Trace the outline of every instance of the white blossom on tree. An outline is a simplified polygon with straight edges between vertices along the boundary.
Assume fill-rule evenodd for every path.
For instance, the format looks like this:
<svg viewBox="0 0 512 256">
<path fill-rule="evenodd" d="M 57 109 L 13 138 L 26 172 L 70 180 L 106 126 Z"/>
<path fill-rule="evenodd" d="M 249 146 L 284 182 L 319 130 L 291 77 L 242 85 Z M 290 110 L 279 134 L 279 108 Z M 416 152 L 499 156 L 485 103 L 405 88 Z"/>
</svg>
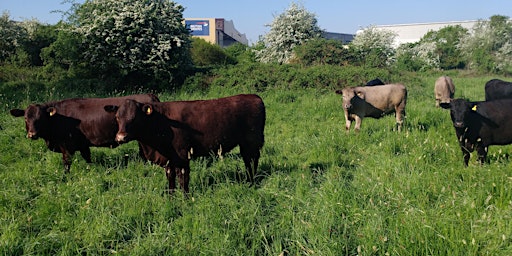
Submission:
<svg viewBox="0 0 512 256">
<path fill-rule="evenodd" d="M 377 28 L 375 25 L 370 25 L 369 27 L 365 28 L 360 32 L 356 36 L 352 42 L 352 45 L 363 48 L 380 48 L 384 49 L 393 48 L 394 41 L 398 34 L 390 30 Z"/>
<path fill-rule="evenodd" d="M 104 70 L 118 69 L 122 72 L 144 72 L 148 73 L 169 72 L 171 68 L 176 68 L 188 60 L 187 56 L 190 43 L 189 34 L 182 22 L 184 8 L 172 1 L 164 0 L 88 0 L 77 9 L 75 18 L 77 25 L 76 31 L 83 35 L 84 57 L 91 65 L 95 65 Z"/>
<path fill-rule="evenodd" d="M 256 57 L 259 61 L 267 63 L 269 62 L 286 63 L 290 60 L 293 55 L 293 48 L 311 39 L 321 37 L 321 29 L 318 27 L 317 22 L 316 15 L 307 11 L 304 7 L 293 2 L 288 9 L 283 13 L 277 16 L 269 26 L 270 30 L 262 39 L 265 46 L 263 49 L 255 51 Z"/>
<path fill-rule="evenodd" d="M 354 39 L 351 43 L 351 46 L 361 53 L 363 59 L 367 59 L 367 61 L 374 62 L 376 67 L 382 66 L 378 63 L 381 63 L 388 65 L 392 62 L 395 51 L 394 41 L 397 36 L 395 32 L 385 29 L 378 29 L 376 26 L 372 25 L 364 28 L 361 32 L 357 33 Z"/>
<path fill-rule="evenodd" d="M 1 62 L 12 56 L 16 52 L 16 48 L 20 47 L 21 42 L 27 38 L 28 34 L 26 30 L 21 26 L 17 23 L 10 20 L 9 13 L 4 11 L 0 18 L 0 62 Z"/>
<path fill-rule="evenodd" d="M 464 38 L 460 42 L 459 46 L 462 52 L 465 56 L 468 62 L 468 66 L 473 69 L 488 72 L 501 72 L 508 68 L 512 68 L 512 23 L 507 16 L 494 15 L 488 20 L 481 20 L 474 25 L 470 33 Z"/>
</svg>

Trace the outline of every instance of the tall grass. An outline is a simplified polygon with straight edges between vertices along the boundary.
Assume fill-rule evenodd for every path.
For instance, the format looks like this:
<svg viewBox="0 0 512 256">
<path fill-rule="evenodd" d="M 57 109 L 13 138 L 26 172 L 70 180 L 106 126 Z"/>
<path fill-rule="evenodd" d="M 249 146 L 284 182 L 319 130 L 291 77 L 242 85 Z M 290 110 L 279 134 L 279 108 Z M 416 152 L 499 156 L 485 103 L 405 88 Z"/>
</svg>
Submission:
<svg viewBox="0 0 512 256">
<path fill-rule="evenodd" d="M 32 141 L 25 138 L 23 120 L 12 117 L 6 112 L 0 114 L 0 255 L 36 254 L 41 255 L 111 254 L 134 255 L 445 255 L 510 255 L 512 251 L 512 191 L 511 164 L 508 158 L 512 146 L 494 146 L 489 149 L 490 164 L 480 166 L 472 156 L 469 167 L 465 169 L 447 110 L 434 108 L 433 85 L 437 75 L 411 75 L 405 78 L 409 91 L 405 132 L 394 132 L 394 116 L 377 119 L 365 118 L 360 133 L 345 132 L 340 97 L 328 89 L 305 89 L 283 90 L 268 88 L 258 92 L 265 102 L 267 110 L 265 140 L 256 186 L 244 183 L 244 167 L 237 149 L 223 157 L 199 158 L 191 162 L 191 195 L 187 200 L 179 192 L 169 198 L 165 190 L 167 182 L 162 169 L 138 159 L 136 143 L 130 143 L 113 150 L 93 148 L 93 164 L 88 164 L 76 153 L 70 175 L 64 175 L 60 155 L 47 150 L 42 140 Z M 251 87 L 236 86 L 232 87 L 214 86 L 200 92 L 180 91 L 176 93 L 158 95 L 162 100 L 205 99 L 257 91 Z M 456 96 L 483 101 L 483 85 L 490 77 L 452 76 L 456 84 Z"/>
</svg>

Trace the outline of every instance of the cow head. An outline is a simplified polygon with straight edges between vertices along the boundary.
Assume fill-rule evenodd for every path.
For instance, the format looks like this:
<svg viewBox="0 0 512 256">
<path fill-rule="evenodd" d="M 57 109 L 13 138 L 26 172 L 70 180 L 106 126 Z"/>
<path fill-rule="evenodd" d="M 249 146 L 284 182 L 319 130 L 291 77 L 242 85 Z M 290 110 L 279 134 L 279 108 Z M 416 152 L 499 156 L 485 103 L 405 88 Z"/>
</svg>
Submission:
<svg viewBox="0 0 512 256">
<path fill-rule="evenodd" d="M 465 128 L 467 125 L 466 121 L 469 115 L 477 110 L 477 103 L 470 102 L 464 99 L 455 99 L 448 102 L 440 103 L 441 108 L 450 109 L 450 113 L 453 124 L 455 128 Z"/>
<path fill-rule="evenodd" d="M 34 139 L 38 139 L 40 136 L 45 134 L 51 127 L 51 117 L 57 113 L 56 108 L 52 107 L 43 106 L 38 104 L 28 106 L 26 110 L 18 109 L 14 109 L 10 110 L 11 115 L 18 117 L 24 116 L 27 134 L 27 138 Z"/>
<path fill-rule="evenodd" d="M 144 119 L 148 116 L 152 115 L 153 111 L 153 106 L 150 104 L 144 104 L 137 102 L 133 100 L 127 100 L 119 106 L 108 105 L 104 107 L 105 111 L 110 112 L 116 112 L 116 120 L 118 124 L 118 131 L 115 140 L 120 143 L 128 142 L 132 140 L 136 139 L 141 131 L 141 126 L 145 125 Z"/>
<path fill-rule="evenodd" d="M 342 95 L 342 105 L 344 109 L 349 110 L 353 107 L 353 102 L 359 100 L 364 100 L 365 96 L 364 92 L 359 90 L 356 88 L 347 87 L 341 90 L 337 90 L 336 93 Z"/>
</svg>

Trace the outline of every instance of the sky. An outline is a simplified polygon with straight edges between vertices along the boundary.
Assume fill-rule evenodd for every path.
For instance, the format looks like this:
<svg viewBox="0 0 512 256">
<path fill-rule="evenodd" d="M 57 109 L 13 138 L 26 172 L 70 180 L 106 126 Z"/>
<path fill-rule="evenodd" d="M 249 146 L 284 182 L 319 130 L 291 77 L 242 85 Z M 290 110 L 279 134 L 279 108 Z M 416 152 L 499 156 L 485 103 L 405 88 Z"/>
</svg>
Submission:
<svg viewBox="0 0 512 256">
<path fill-rule="evenodd" d="M 373 25 L 385 25 L 473 20 L 487 19 L 494 15 L 501 15 L 512 17 L 512 0 L 427 0 L 360 0 L 356 1 L 330 0 L 301 0 L 295 1 L 285 0 L 178 0 L 174 1 L 186 8 L 183 14 L 185 18 L 222 18 L 233 21 L 236 29 L 241 33 L 246 35 L 250 44 L 256 43 L 260 37 L 269 31 L 268 25 L 280 14 L 285 12 L 292 2 L 302 5 L 306 10 L 316 15 L 319 27 L 328 32 L 355 34 L 357 30 Z M 37 19 L 40 23 L 55 24 L 62 18 L 61 14 L 52 12 L 56 10 L 67 11 L 71 4 L 63 4 L 64 0 L 0 0 L 0 11 L 9 13 L 11 19 L 20 21 L 22 20 Z M 74 0 L 82 4 L 85 0 Z"/>
</svg>

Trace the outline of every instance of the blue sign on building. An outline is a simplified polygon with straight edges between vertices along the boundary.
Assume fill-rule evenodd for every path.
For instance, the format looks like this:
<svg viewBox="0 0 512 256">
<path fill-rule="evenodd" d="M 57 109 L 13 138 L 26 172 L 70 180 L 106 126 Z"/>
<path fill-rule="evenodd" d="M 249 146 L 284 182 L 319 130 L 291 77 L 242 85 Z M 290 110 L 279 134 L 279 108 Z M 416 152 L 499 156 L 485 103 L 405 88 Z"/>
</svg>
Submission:
<svg viewBox="0 0 512 256">
<path fill-rule="evenodd" d="M 186 28 L 190 30 L 191 31 L 191 35 L 196 36 L 209 36 L 209 20 L 186 20 L 185 22 Z"/>
</svg>

